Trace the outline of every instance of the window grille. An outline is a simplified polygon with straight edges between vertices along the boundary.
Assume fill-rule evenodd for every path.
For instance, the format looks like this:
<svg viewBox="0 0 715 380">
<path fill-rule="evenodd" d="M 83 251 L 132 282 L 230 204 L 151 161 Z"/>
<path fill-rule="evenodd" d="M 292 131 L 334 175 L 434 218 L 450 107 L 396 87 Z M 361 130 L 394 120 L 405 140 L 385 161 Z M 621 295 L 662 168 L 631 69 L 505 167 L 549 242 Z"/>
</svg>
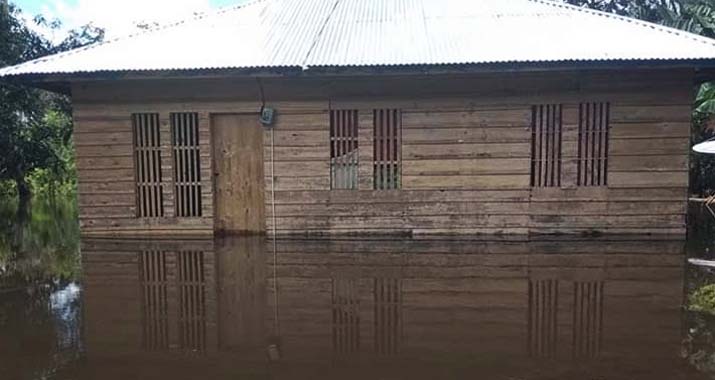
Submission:
<svg viewBox="0 0 715 380">
<path fill-rule="evenodd" d="M 396 109 L 381 109 L 373 111 L 374 139 L 373 150 L 374 148 L 374 190 L 392 190 L 401 188 L 401 111 Z"/>
<path fill-rule="evenodd" d="M 331 150 L 330 167 L 331 189 L 347 189 L 352 190 L 357 189 L 358 185 L 358 110 L 330 110 L 330 142 Z"/>
<path fill-rule="evenodd" d="M 161 167 L 161 141 L 159 119 L 159 115 L 155 113 L 132 114 L 133 137 L 135 168 L 135 174 L 137 209 L 137 217 L 164 217 L 162 176 Z"/>
<path fill-rule="evenodd" d="M 174 170 L 174 186 L 175 216 L 180 217 L 198 217 L 202 215 L 202 207 L 201 166 L 199 142 L 199 125 L 197 113 L 171 113 L 171 128 Z"/>
<path fill-rule="evenodd" d="M 608 183 L 608 162 L 610 115 L 610 103 L 582 103 L 579 107 L 579 120 L 577 174 L 577 186 L 606 186 Z"/>
<path fill-rule="evenodd" d="M 562 105 L 550 104 L 548 105 L 537 105 L 532 107 L 532 125 L 531 154 L 531 187 L 557 187 L 561 185 L 562 154 Z"/>
</svg>

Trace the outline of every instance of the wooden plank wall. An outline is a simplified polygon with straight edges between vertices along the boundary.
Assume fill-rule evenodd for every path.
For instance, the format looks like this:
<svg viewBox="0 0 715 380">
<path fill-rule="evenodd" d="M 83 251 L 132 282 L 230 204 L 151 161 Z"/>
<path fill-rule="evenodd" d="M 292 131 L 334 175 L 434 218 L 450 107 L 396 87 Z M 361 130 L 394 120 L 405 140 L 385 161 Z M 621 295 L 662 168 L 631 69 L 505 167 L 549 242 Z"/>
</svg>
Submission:
<svg viewBox="0 0 715 380">
<path fill-rule="evenodd" d="M 643 233 L 684 234 L 688 175 L 688 157 L 692 72 L 674 71 L 586 72 L 441 76 L 413 78 L 386 77 L 379 80 L 346 78 L 316 79 L 266 79 L 263 84 L 267 103 L 278 111 L 274 128 L 264 134 L 264 159 L 266 179 L 266 223 L 268 233 L 289 234 L 410 234 Z M 209 114 L 225 112 L 256 113 L 260 106 L 254 80 L 187 80 L 98 82 L 75 85 L 74 95 L 82 232 L 101 234 L 136 233 L 211 233 L 213 226 Z M 169 135 L 168 114 L 193 111 L 200 113 L 203 205 L 202 218 L 173 218 L 173 196 L 168 185 L 165 191 L 167 218 L 136 219 L 129 116 L 134 112 L 159 112 L 166 143 Z M 579 104 L 589 102 L 610 103 L 610 126 L 608 186 L 576 187 Z M 545 188 L 530 187 L 532 105 L 557 104 L 563 105 L 563 141 L 561 186 Z M 354 109 L 359 111 L 359 190 L 330 190 L 330 157 L 329 110 Z M 402 190 L 373 190 L 373 109 L 399 109 L 402 114 Z M 167 164 L 163 177 L 171 181 L 170 148 L 167 144 L 163 158 Z M 275 193 L 275 216 L 271 206 L 273 189 Z"/>
</svg>

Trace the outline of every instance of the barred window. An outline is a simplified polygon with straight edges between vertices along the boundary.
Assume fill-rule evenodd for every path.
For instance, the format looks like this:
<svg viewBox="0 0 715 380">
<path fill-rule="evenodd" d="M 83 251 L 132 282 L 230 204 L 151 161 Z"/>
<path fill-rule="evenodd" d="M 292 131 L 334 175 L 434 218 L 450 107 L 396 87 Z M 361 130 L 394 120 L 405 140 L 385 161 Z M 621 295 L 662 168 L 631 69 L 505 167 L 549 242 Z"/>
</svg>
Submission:
<svg viewBox="0 0 715 380">
<path fill-rule="evenodd" d="M 202 215 L 202 198 L 199 138 L 199 125 L 197 113 L 172 113 L 170 117 L 171 123 L 172 146 L 173 150 L 175 215 L 179 217 L 197 217 Z"/>
<path fill-rule="evenodd" d="M 358 185 L 358 110 L 330 110 L 330 146 L 331 150 L 330 167 L 331 189 L 347 189 L 352 190 L 357 189 Z"/>
<path fill-rule="evenodd" d="M 132 123 L 135 169 L 135 183 L 137 206 L 137 217 L 164 217 L 162 176 L 161 167 L 161 142 L 159 118 L 159 114 L 155 113 L 132 114 Z"/>
<path fill-rule="evenodd" d="M 608 183 L 607 179 L 608 173 L 608 163 L 610 112 L 610 103 L 597 102 L 593 103 L 581 103 L 579 107 L 579 132 L 578 137 L 577 186 L 606 186 Z"/>
<path fill-rule="evenodd" d="M 530 179 L 531 187 L 557 187 L 561 185 L 562 154 L 562 105 L 552 104 L 546 105 L 537 105 L 532 107 L 532 129 L 531 148 L 531 172 Z"/>
<path fill-rule="evenodd" d="M 401 111 L 396 109 L 381 109 L 373 111 L 374 141 L 373 147 L 374 159 L 373 167 L 374 179 L 374 190 L 389 190 L 401 188 L 401 137 L 402 133 L 401 129 L 402 125 Z"/>
</svg>

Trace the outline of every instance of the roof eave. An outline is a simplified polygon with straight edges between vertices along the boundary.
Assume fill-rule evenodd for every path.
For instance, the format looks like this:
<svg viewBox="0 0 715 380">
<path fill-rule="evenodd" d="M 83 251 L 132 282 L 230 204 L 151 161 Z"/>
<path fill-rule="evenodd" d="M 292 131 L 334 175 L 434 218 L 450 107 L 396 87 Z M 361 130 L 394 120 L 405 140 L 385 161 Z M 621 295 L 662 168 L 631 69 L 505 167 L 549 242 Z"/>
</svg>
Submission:
<svg viewBox="0 0 715 380">
<path fill-rule="evenodd" d="M 677 59 L 675 60 L 621 60 L 530 62 L 505 62 L 483 63 L 383 65 L 318 66 L 304 67 L 299 66 L 236 68 L 152 70 L 81 72 L 71 73 L 22 74 L 0 77 L 0 81 L 16 84 L 20 84 L 60 93 L 69 94 L 72 82 L 157 79 L 206 78 L 246 77 L 310 77 L 343 76 L 404 75 L 484 74 L 502 72 L 546 72 L 553 71 L 641 69 L 646 70 L 691 69 L 696 73 L 696 82 L 715 81 L 715 59 Z"/>
</svg>

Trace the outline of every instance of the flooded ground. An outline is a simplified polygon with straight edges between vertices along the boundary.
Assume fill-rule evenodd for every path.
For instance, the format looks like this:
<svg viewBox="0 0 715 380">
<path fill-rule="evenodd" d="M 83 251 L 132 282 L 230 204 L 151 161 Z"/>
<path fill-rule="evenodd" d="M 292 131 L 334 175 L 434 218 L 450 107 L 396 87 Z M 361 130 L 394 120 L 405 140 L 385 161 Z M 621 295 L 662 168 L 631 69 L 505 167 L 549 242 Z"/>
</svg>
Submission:
<svg viewBox="0 0 715 380">
<path fill-rule="evenodd" d="M 274 242 L 260 238 L 152 241 L 87 239 L 70 243 L 72 231 L 63 235 L 64 242 L 38 247 L 27 242 L 13 248 L 23 251 L 22 259 L 11 261 L 7 252 L 2 262 L 5 281 L 0 294 L 0 379 L 242 379 L 291 378 L 398 379 L 473 378 L 496 379 L 715 379 L 715 303 L 715 276 L 709 268 L 686 265 L 686 257 L 712 258 L 708 231 L 693 231 L 689 243 L 681 237 L 634 236 L 601 238 L 514 238 L 473 241 L 421 240 L 283 240 Z M 47 252 L 53 252 L 63 259 L 47 260 Z M 54 232 L 45 232 L 48 239 L 60 239 Z M 23 236 L 39 236 L 36 230 Z"/>
</svg>

